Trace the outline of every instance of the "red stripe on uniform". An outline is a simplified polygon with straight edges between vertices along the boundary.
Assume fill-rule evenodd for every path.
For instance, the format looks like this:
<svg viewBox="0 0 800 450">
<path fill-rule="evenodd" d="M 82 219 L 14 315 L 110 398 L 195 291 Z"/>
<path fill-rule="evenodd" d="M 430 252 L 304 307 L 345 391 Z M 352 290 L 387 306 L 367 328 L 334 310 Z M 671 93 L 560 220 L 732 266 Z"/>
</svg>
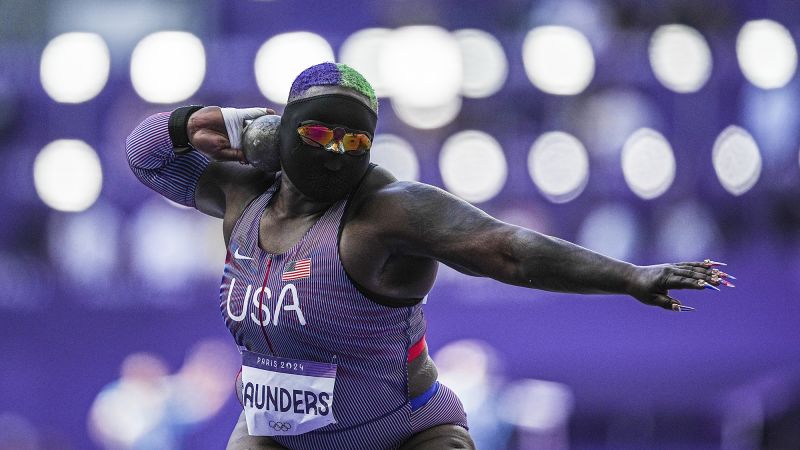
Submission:
<svg viewBox="0 0 800 450">
<path fill-rule="evenodd" d="M 409 348 L 408 352 L 407 361 L 410 362 L 418 357 L 422 353 L 426 346 L 425 337 L 424 334 L 421 339 L 416 343 Z"/>
</svg>

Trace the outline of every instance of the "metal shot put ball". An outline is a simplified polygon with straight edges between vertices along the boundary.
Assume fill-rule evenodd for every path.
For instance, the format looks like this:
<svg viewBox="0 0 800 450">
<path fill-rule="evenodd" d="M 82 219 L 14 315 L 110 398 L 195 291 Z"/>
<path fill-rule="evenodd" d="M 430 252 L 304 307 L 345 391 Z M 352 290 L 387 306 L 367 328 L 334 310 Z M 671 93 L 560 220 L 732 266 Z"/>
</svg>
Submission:
<svg viewBox="0 0 800 450">
<path fill-rule="evenodd" d="M 279 129 L 281 118 L 279 115 L 263 115 L 249 122 L 246 126 L 243 131 L 241 144 L 243 152 L 248 162 L 255 167 L 270 172 L 276 172 L 280 170 L 280 155 L 279 148 L 280 144 Z"/>
</svg>

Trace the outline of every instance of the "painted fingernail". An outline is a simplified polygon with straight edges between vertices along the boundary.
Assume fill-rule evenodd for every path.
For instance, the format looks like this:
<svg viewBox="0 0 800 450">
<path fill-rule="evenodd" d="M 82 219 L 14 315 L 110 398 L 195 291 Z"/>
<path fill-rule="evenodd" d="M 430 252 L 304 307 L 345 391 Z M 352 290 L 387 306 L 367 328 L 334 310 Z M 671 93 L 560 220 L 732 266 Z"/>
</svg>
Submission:
<svg viewBox="0 0 800 450">
<path fill-rule="evenodd" d="M 694 308 L 689 306 L 681 305 L 676 303 L 671 305 L 672 310 L 676 312 L 693 311 L 696 309 Z"/>
<path fill-rule="evenodd" d="M 727 287 L 733 288 L 736 286 L 726 280 L 722 279 L 721 278 L 720 283 Z"/>
<path fill-rule="evenodd" d="M 705 259 L 703 262 L 704 265 L 709 266 L 727 266 L 727 264 L 726 263 L 718 262 L 708 259 Z"/>
<path fill-rule="evenodd" d="M 736 277 L 731 275 L 716 268 L 715 268 L 711 270 L 712 276 L 716 276 L 725 278 L 736 279 Z"/>
<path fill-rule="evenodd" d="M 702 287 L 706 289 L 714 289 L 712 290 L 720 291 L 720 289 L 715 286 L 714 285 L 709 283 L 704 280 L 700 279 L 701 280 L 697 280 L 697 285 Z"/>
</svg>

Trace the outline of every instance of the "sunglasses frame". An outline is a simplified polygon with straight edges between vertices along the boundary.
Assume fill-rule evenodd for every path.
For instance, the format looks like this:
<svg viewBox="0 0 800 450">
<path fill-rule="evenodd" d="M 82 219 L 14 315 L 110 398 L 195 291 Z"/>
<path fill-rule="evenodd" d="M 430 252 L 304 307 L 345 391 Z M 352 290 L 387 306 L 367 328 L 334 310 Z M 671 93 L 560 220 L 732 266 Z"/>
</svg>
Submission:
<svg viewBox="0 0 800 450">
<path fill-rule="evenodd" d="M 336 124 L 330 124 L 323 122 L 312 120 L 306 120 L 298 124 L 297 129 L 298 136 L 303 140 L 304 138 L 319 145 L 323 150 L 339 154 L 346 154 L 350 156 L 360 156 L 370 151 L 372 145 L 373 137 L 368 131 L 358 130 Z M 355 135 L 362 134 L 368 137 L 370 141 L 370 147 L 357 154 L 361 150 L 351 151 L 344 150 L 342 145 L 340 144 L 341 151 L 334 149 L 333 145 L 336 141 L 341 143 L 341 139 L 337 139 L 333 138 L 327 146 L 320 143 L 300 134 L 300 128 L 310 125 L 317 125 L 322 126 L 334 132 L 338 129 L 344 130 L 345 134 L 351 134 Z"/>
</svg>

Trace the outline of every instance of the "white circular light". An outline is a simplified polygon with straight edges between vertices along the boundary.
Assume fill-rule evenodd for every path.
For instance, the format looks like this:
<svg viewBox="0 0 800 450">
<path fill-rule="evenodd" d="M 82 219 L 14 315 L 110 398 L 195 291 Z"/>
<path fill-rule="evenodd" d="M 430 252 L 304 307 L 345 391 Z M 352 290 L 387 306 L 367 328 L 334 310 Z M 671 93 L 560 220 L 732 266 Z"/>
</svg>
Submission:
<svg viewBox="0 0 800 450">
<path fill-rule="evenodd" d="M 200 87 L 204 79 L 206 70 L 206 57 L 203 44 L 199 38 L 188 32 L 166 31 L 151 34 L 142 39 L 135 47 L 131 56 L 131 77 L 134 88 L 140 97 L 149 102 L 156 103 L 176 103 L 191 97 Z"/>
<path fill-rule="evenodd" d="M 551 201 L 557 203 L 565 203 L 577 197 L 583 190 L 588 182 L 589 170 L 589 161 L 587 151 L 581 142 L 572 135 L 562 132 L 548 132 L 539 137 L 532 146 L 528 156 L 528 169 L 532 180 L 543 194 Z"/>
<path fill-rule="evenodd" d="M 372 86 L 377 96 L 382 97 L 390 95 L 388 88 L 381 75 L 378 61 L 387 37 L 391 34 L 391 30 L 384 28 L 370 28 L 356 31 L 346 39 L 339 50 L 339 61 L 350 66 L 362 74 Z"/>
<path fill-rule="evenodd" d="M 462 100 L 460 96 L 456 96 L 446 103 L 430 107 L 420 107 L 407 105 L 394 98 L 391 103 L 392 108 L 397 116 L 404 122 L 413 127 L 420 129 L 433 129 L 442 127 L 450 123 L 455 120 L 461 110 Z"/>
<path fill-rule="evenodd" d="M 102 37 L 93 33 L 73 32 L 59 35 L 50 41 L 42 53 L 40 71 L 40 77 L 43 88 L 53 100 L 63 103 L 79 103 L 87 101 L 98 95 L 104 87 L 108 79 L 110 66 L 110 55 L 108 47 Z"/>
<path fill-rule="evenodd" d="M 789 31 L 782 24 L 769 20 L 757 20 L 748 22 L 742 27 L 737 38 L 737 57 L 742 71 L 747 79 L 756 86 L 764 89 L 779 88 L 787 84 L 794 75 L 797 67 L 797 50 L 793 39 Z"/>
<path fill-rule="evenodd" d="M 396 177 L 400 180 L 407 181 L 417 181 L 419 178 L 419 164 L 418 159 L 411 144 L 399 137 L 391 134 L 380 134 L 375 137 L 370 153 L 370 161 L 386 168 Z"/>
<path fill-rule="evenodd" d="M 508 62 L 501 43 L 491 34 L 477 29 L 464 29 L 454 32 L 453 34 L 460 48 L 463 62 L 463 79 L 461 89 L 462 95 L 472 98 L 479 98 L 488 97 L 500 90 L 506 80 L 508 72 Z"/>
<path fill-rule="evenodd" d="M 380 78 L 385 81 L 394 99 L 406 105 L 414 107 L 434 107 L 448 103 L 459 94 L 462 82 L 462 61 L 460 49 L 454 37 L 443 28 L 432 26 L 410 26 L 397 29 L 388 36 L 379 57 Z"/>
<path fill-rule="evenodd" d="M 675 176 L 676 164 L 672 148 L 666 138 L 655 130 L 643 128 L 633 133 L 624 144 L 621 157 L 622 169 L 627 184 L 636 195 L 647 200 L 655 198 L 663 194 L 671 185 Z"/>
<path fill-rule="evenodd" d="M 100 193 L 102 185 L 102 171 L 99 159 L 94 150 L 85 142 L 78 140 L 56 140 L 44 147 L 37 156 L 34 162 L 33 173 L 36 192 L 45 204 L 56 210 L 72 212 L 82 211 L 90 207 L 96 200 Z"/>
<path fill-rule="evenodd" d="M 630 258 L 638 241 L 638 226 L 635 213 L 621 203 L 602 206 L 592 210 L 581 226 L 576 243 L 592 250 L 615 258 L 624 260 Z"/>
<path fill-rule="evenodd" d="M 506 159 L 499 143 L 491 136 L 483 132 L 474 130 L 468 130 L 457 133 L 446 140 L 439 158 L 439 164 L 444 184 L 448 191 L 470 202 L 477 203 L 486 201 L 497 195 L 505 184 L 507 173 Z"/>
<path fill-rule="evenodd" d="M 595 69 L 595 62 L 593 53 L 590 43 L 582 33 L 572 28 L 560 26 L 542 26 L 529 31 L 525 38 L 522 51 L 523 61 L 527 75 L 531 82 L 544 92 L 560 95 L 573 95 L 584 91 L 593 78 Z"/>
<path fill-rule="evenodd" d="M 719 135 L 714 144 L 712 155 L 713 166 L 722 185 L 727 191 L 737 196 L 743 194 L 753 187 L 759 178 L 762 167 L 762 161 L 759 148 L 752 136 L 745 130 L 740 127 L 731 125 Z"/>
<path fill-rule="evenodd" d="M 329 43 L 322 36 L 309 32 L 292 32 L 277 35 L 266 41 L 257 52 L 254 64 L 255 75 L 258 87 L 266 98 L 275 103 L 286 104 L 294 80 L 303 70 L 320 63 L 334 61 L 334 53 Z"/>
<path fill-rule="evenodd" d="M 666 87 L 676 92 L 683 93 L 695 92 L 702 88 L 710 76 L 712 68 L 712 55 L 707 42 L 701 33 L 691 27 L 684 25 L 673 24 L 659 27 L 650 38 L 649 56 L 651 67 L 657 79 Z"/>
</svg>

